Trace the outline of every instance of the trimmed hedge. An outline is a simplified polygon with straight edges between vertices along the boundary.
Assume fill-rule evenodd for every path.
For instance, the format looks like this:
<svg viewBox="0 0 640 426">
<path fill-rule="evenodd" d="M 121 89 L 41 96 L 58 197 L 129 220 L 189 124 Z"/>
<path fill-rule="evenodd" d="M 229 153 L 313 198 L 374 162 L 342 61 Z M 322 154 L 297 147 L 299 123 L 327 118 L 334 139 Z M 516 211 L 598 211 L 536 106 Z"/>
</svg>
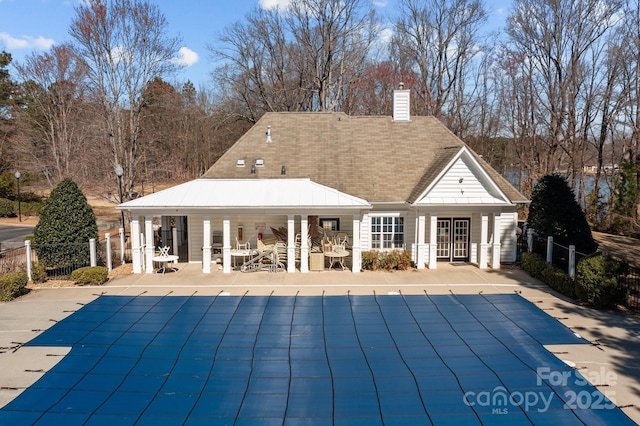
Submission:
<svg viewBox="0 0 640 426">
<path fill-rule="evenodd" d="M 75 284 L 80 285 L 101 285 L 108 281 L 108 272 L 106 267 L 100 266 L 94 267 L 85 267 L 74 270 L 71 275 L 71 279 Z"/>
<path fill-rule="evenodd" d="M 610 257 L 598 256 L 594 256 L 583 259 L 578 265 L 576 271 L 576 294 L 579 299 L 593 306 L 601 308 L 607 308 L 614 307 L 619 304 L 624 304 L 628 298 L 629 290 L 622 284 L 622 280 L 628 271 L 628 265 L 617 261 Z"/>
<path fill-rule="evenodd" d="M 411 258 L 411 252 L 406 250 L 380 251 L 372 250 L 374 251 L 366 251 L 362 253 L 362 269 L 365 270 L 406 270 L 414 268 L 415 266 Z"/>
<path fill-rule="evenodd" d="M 574 283 L 564 271 L 546 262 L 541 256 L 535 253 L 522 253 L 522 267 L 528 274 L 535 278 L 539 279 L 547 284 L 553 289 L 564 295 L 572 298 L 576 298 Z"/>
<path fill-rule="evenodd" d="M 0 301 L 9 301 L 29 292 L 26 286 L 28 282 L 28 277 L 26 273 L 22 272 L 11 272 L 0 275 Z"/>
<path fill-rule="evenodd" d="M 619 304 L 624 304 L 628 296 L 628 289 L 621 283 L 628 269 L 628 265 L 607 257 L 596 255 L 582 259 L 577 265 L 575 280 L 571 280 L 563 270 L 549 264 L 539 255 L 535 253 L 522 253 L 522 267 L 530 275 L 544 282 L 553 289 L 566 296 L 577 299 L 586 304 L 599 308 L 612 308 Z"/>
</svg>

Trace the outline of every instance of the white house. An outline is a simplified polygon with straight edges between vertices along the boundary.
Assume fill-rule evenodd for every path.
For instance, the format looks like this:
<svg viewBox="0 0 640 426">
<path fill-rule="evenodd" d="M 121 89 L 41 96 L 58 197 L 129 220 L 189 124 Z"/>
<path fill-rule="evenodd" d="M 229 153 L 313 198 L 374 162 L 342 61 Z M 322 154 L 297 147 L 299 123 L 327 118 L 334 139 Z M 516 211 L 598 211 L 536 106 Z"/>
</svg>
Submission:
<svg viewBox="0 0 640 426">
<path fill-rule="evenodd" d="M 342 233 L 349 238 L 351 271 L 361 271 L 362 251 L 408 249 L 418 268 L 437 268 L 438 261 L 475 263 L 480 268 L 499 268 L 501 263 L 516 261 L 517 205 L 529 202 L 513 186 L 434 117 L 410 117 L 408 111 L 409 89 L 394 92 L 394 116 L 355 117 L 340 113 L 267 113 L 218 160 L 201 178 L 121 204 L 117 208 L 130 211 L 134 273 L 153 272 L 152 254 L 156 251 L 152 218 L 162 216 L 163 229 L 172 228 L 168 238 L 182 262 L 201 263 L 203 273 L 210 273 L 212 262 L 221 261 L 224 273 L 232 271 L 232 254 L 236 241 L 256 247 L 259 238 L 268 239 L 275 230 L 285 230 L 287 259 L 298 259 L 287 263 L 287 272 L 309 272 L 310 233 L 315 235 L 318 226 L 330 233 Z"/>
</svg>

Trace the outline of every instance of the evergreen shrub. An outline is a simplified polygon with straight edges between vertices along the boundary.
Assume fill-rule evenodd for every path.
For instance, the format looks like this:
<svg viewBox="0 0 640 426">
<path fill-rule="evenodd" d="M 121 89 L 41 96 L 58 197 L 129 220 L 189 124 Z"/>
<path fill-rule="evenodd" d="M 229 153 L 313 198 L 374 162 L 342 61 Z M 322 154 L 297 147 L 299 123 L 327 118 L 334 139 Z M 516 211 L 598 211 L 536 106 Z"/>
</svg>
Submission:
<svg viewBox="0 0 640 426">
<path fill-rule="evenodd" d="M 101 285 L 108 281 L 108 272 L 106 267 L 100 266 L 94 267 L 84 267 L 74 270 L 71 275 L 71 278 L 74 283 L 78 285 Z"/>
<path fill-rule="evenodd" d="M 28 282 L 28 277 L 26 273 L 22 272 L 10 272 L 0 275 L 0 301 L 10 301 L 28 292 L 26 286 Z"/>
</svg>

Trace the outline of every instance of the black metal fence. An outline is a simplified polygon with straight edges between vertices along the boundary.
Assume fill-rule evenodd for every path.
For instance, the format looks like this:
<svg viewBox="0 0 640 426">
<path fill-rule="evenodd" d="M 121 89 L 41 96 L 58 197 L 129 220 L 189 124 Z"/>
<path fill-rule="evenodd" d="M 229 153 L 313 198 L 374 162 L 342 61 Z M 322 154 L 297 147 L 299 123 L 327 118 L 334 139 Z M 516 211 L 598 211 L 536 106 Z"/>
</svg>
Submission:
<svg viewBox="0 0 640 426">
<path fill-rule="evenodd" d="M 11 272 L 26 272 L 27 268 L 27 263 L 26 246 L 22 246 L 20 247 L 11 249 L 0 252 L 0 274 Z"/>
<path fill-rule="evenodd" d="M 629 295 L 625 307 L 631 310 L 640 311 L 640 269 L 629 265 L 627 274 L 622 278 L 622 283 L 628 290 Z M 568 247 L 563 246 L 554 242 L 552 252 L 552 264 L 562 270 L 568 271 L 568 265 L 569 251 Z M 546 238 L 534 237 L 533 242 L 532 252 L 537 253 L 545 259 L 547 258 L 547 247 L 548 241 Z M 581 260 L 588 256 L 588 255 L 575 251 L 575 265 L 578 265 Z M 619 259 L 615 259 L 621 262 L 625 262 Z"/>
<path fill-rule="evenodd" d="M 96 266 L 110 266 L 114 268 L 122 264 L 131 262 L 131 244 L 130 239 L 125 238 L 123 252 L 120 238 L 118 237 L 96 241 Z M 27 245 L 16 248 L 0 252 L 0 273 L 15 272 L 27 272 Z M 91 257 L 85 256 L 78 260 L 74 260 L 67 262 L 63 265 L 50 266 L 46 267 L 46 271 L 47 279 L 56 280 L 66 280 L 70 278 L 72 272 L 77 269 L 82 267 L 91 266 Z M 30 245 L 29 247 L 32 265 L 38 263 L 38 249 L 37 245 Z M 73 244 L 72 248 L 78 251 L 86 250 L 90 246 L 90 242 L 79 244 Z M 50 250 L 54 250 L 57 248 L 49 246 L 46 248 Z M 67 243 L 64 247 L 65 251 L 70 247 Z M 59 245 L 61 250 L 63 245 Z M 106 258 L 110 256 L 110 261 Z"/>
<path fill-rule="evenodd" d="M 626 307 L 632 310 L 636 311 L 640 311 L 640 269 L 635 267 L 630 266 L 627 274 L 624 280 L 624 285 L 628 288 L 629 292 Z"/>
</svg>

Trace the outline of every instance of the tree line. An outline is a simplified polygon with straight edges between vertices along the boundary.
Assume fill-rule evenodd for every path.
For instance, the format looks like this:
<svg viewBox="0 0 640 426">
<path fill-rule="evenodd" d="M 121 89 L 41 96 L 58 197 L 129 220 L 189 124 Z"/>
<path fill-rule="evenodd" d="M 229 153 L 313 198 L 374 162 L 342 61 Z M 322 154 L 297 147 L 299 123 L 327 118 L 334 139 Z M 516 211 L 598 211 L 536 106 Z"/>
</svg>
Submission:
<svg viewBox="0 0 640 426">
<path fill-rule="evenodd" d="M 87 0 L 76 7 L 67 42 L 14 64 L 6 51 L 0 57 L 0 171 L 25 170 L 30 178 L 51 188 L 69 176 L 82 185 L 115 190 L 114 166 L 122 165 L 125 194 L 161 183 L 182 181 L 198 177 L 267 111 L 341 111 L 353 115 L 390 115 L 392 92 L 401 81 L 412 92 L 411 114 L 435 116 L 501 172 L 510 173 L 522 193 L 530 196 L 534 183 L 544 175 L 563 173 L 592 221 L 602 220 L 605 214 L 635 223 L 638 202 L 640 117 L 640 6 L 637 0 L 513 0 L 504 28 L 489 28 L 490 9 L 483 0 L 399 0 L 390 16 L 380 16 L 367 0 L 291 0 L 286 8 L 262 9 L 257 7 L 209 41 L 209 53 L 214 62 L 209 83 L 196 88 L 192 82 L 172 82 L 180 39 L 169 34 L 168 23 L 159 6 L 148 0 Z"/>
</svg>

